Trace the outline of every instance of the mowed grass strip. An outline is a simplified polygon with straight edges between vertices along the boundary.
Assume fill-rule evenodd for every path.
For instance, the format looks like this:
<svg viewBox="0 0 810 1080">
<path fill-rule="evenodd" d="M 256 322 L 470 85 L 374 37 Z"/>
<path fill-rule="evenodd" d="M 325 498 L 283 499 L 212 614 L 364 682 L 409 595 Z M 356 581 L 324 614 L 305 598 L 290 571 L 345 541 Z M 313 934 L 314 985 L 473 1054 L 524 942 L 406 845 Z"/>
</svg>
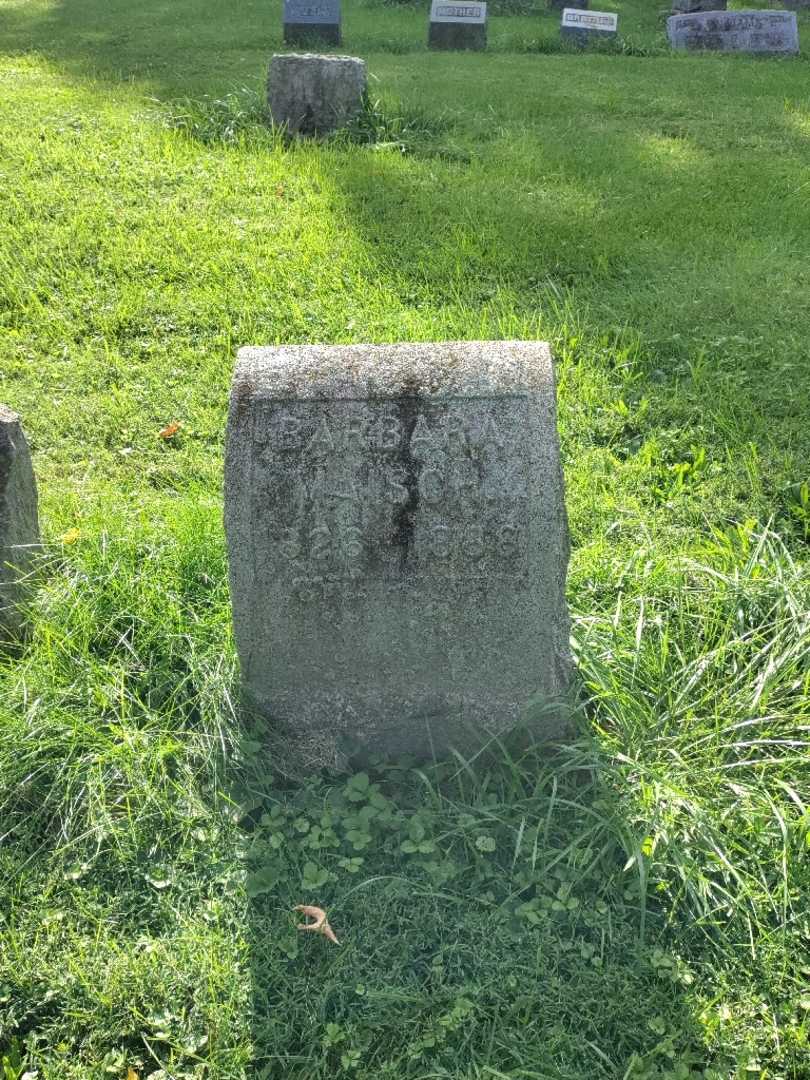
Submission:
<svg viewBox="0 0 810 1080">
<path fill-rule="evenodd" d="M 0 667 L 0 1056 L 4 1080 L 107 1077 L 310 1077 L 799 1078 L 808 1077 L 808 692 L 810 688 L 807 290 L 810 253 L 807 60 L 668 56 L 660 16 L 645 3 L 616 3 L 626 51 L 578 56 L 559 50 L 554 14 L 495 15 L 486 56 L 428 54 L 425 8 L 348 5 L 345 49 L 369 60 L 372 104 L 353 134 L 293 147 L 263 125 L 261 89 L 269 53 L 280 46 L 280 11 L 256 5 L 13 2 L 0 4 L 0 399 L 23 412 L 40 482 L 46 546 L 30 644 Z M 552 341 L 559 361 L 560 416 L 574 547 L 570 583 L 582 697 L 575 745 L 554 755 L 495 745 L 479 759 L 417 769 L 403 763 L 344 778 L 280 775 L 272 735 L 240 717 L 221 524 L 222 435 L 234 348 L 243 343 L 425 340 L 538 336 Z M 294 903 L 325 905 L 342 946 L 295 932 Z"/>
</svg>

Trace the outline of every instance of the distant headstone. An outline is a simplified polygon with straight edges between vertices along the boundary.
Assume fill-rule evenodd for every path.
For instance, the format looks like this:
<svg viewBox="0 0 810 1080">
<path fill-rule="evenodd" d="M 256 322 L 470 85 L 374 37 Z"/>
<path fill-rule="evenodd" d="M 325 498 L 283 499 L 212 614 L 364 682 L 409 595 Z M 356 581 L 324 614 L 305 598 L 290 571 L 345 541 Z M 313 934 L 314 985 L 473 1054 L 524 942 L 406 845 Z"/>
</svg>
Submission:
<svg viewBox="0 0 810 1080">
<path fill-rule="evenodd" d="M 302 46 L 310 45 L 319 41 L 338 45 L 341 41 L 341 11 L 340 0 L 284 0 L 284 40 L 286 44 Z"/>
<path fill-rule="evenodd" d="M 547 6 L 549 10 L 558 11 L 562 11 L 568 4 L 569 0 L 548 0 Z M 587 10 L 589 7 L 589 0 L 585 0 L 578 5 L 578 10 Z"/>
<path fill-rule="evenodd" d="M 361 112 L 367 83 L 366 66 L 363 60 L 352 57 L 293 53 L 274 55 L 271 60 L 268 79 L 268 106 L 274 123 L 285 127 L 290 134 L 310 135 L 325 134 L 343 127 Z"/>
<path fill-rule="evenodd" d="M 431 0 L 428 46 L 432 48 L 451 50 L 462 50 L 466 49 L 481 50 L 486 48 L 486 28 L 487 4 L 471 0 L 465 3 L 452 0 Z"/>
<path fill-rule="evenodd" d="M 561 33 L 562 37 L 582 47 L 586 45 L 593 39 L 612 36 L 617 33 L 618 17 L 615 13 L 598 12 L 577 8 L 564 8 L 561 23 Z"/>
<path fill-rule="evenodd" d="M 570 676 L 569 625 L 565 596 L 568 544 L 551 353 L 542 342 L 465 342 L 376 346 L 293 346 L 241 349 L 232 385 L 226 454 L 225 511 L 235 632 L 247 698 L 258 709 L 289 732 L 311 763 L 336 763 L 350 756 L 444 755 L 452 746 L 469 755 L 490 737 L 524 721 L 544 738 L 560 736 L 566 724 L 560 702 Z"/>
<path fill-rule="evenodd" d="M 730 51 L 753 53 L 795 54 L 799 47 L 796 13 L 774 10 L 736 10 L 732 11 L 715 11 L 672 16 L 667 19 L 667 33 L 671 46 L 676 49 L 697 50 Z"/>
<path fill-rule="evenodd" d="M 36 485 L 28 446 L 17 414 L 0 404 L 0 645 L 11 642 L 22 636 L 24 625 L 20 606 L 26 596 L 26 577 L 30 573 L 33 556 L 39 542 L 39 534 Z"/>
<path fill-rule="evenodd" d="M 673 0 L 672 10 L 672 14 L 685 14 L 708 11 L 725 11 L 727 8 L 727 0 Z"/>
</svg>

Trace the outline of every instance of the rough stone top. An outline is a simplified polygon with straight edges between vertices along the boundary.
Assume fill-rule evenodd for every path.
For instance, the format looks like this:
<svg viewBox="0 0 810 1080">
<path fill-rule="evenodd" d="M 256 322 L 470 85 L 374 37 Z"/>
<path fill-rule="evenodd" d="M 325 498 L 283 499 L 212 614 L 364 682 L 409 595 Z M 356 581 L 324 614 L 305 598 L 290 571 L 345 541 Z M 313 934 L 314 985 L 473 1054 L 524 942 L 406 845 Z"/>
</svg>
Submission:
<svg viewBox="0 0 810 1080">
<path fill-rule="evenodd" d="M 272 54 L 271 61 L 284 60 L 311 60 L 321 62 L 345 62 L 358 63 L 365 66 L 366 61 L 360 58 L 347 55 L 310 53 L 290 52 Z"/>
<path fill-rule="evenodd" d="M 547 342 L 517 341 L 464 341 L 460 342 L 333 346 L 311 345 L 242 348 L 238 354 L 231 399 L 238 405 L 254 400 L 325 399 L 368 399 L 482 397 L 553 392 L 553 371 L 550 347 Z"/>
<path fill-rule="evenodd" d="M 10 423 L 17 422 L 21 419 L 18 414 L 0 402 L 0 423 Z"/>
<path fill-rule="evenodd" d="M 719 9 L 717 10 L 682 12 L 672 15 L 667 19 L 668 24 L 679 26 L 694 25 L 717 26 L 723 28 L 733 29 L 737 26 L 749 22 L 753 25 L 757 23 L 776 23 L 795 24 L 795 13 L 783 10 L 767 9 L 739 9 L 731 10 Z"/>
</svg>

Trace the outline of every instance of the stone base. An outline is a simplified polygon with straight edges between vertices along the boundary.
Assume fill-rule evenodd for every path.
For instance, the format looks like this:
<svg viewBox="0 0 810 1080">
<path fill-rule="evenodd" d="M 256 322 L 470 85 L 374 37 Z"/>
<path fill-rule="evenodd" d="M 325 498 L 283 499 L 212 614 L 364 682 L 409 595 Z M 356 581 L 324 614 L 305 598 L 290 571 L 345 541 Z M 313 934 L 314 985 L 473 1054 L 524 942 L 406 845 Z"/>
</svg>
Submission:
<svg viewBox="0 0 810 1080">
<path fill-rule="evenodd" d="M 283 36 L 285 44 L 296 46 L 312 46 L 320 44 L 341 45 L 341 27 L 340 23 L 332 24 L 284 23 Z"/>
<path fill-rule="evenodd" d="M 274 124 L 285 127 L 290 134 L 311 135 L 325 134 L 343 127 L 361 112 L 367 83 L 365 61 L 350 57 L 292 53 L 274 55 L 271 60 L 268 81 L 268 104 Z"/>
<path fill-rule="evenodd" d="M 799 48 L 796 13 L 772 10 L 747 10 L 743 11 L 716 11 L 672 16 L 667 19 L 667 33 L 671 46 L 676 49 L 736 52 L 783 55 L 796 54 Z"/>
<path fill-rule="evenodd" d="M 430 22 L 429 27 L 428 47 L 433 49 L 446 50 L 485 50 L 487 44 L 485 24 L 477 24 L 465 25 L 461 23 L 446 23 Z"/>
<path fill-rule="evenodd" d="M 585 48 L 589 45 L 601 39 L 610 38 L 614 38 L 617 36 L 615 31 L 607 31 L 569 27 L 561 27 L 561 39 L 579 48 Z"/>
</svg>

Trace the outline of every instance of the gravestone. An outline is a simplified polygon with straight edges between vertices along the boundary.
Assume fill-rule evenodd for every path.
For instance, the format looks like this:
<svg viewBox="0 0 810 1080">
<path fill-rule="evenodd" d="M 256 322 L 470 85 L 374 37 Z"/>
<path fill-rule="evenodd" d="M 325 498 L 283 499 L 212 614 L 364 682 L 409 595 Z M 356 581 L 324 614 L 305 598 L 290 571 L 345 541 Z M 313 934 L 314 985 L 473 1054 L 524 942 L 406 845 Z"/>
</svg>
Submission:
<svg viewBox="0 0 810 1080">
<path fill-rule="evenodd" d="M 430 48 L 449 50 L 481 50 L 486 48 L 486 3 L 472 2 L 453 2 L 453 0 L 432 0 L 430 16 L 428 44 Z"/>
<path fill-rule="evenodd" d="M 569 679 L 569 624 L 564 592 L 569 550 L 556 420 L 554 376 L 549 346 L 540 342 L 465 342 L 376 346 L 292 346 L 241 349 L 232 385 L 226 454 L 225 513 L 235 634 L 248 701 L 285 731 L 310 764 L 335 764 L 352 757 L 415 755 L 423 760 L 455 748 L 467 755 L 479 749 L 489 737 L 524 721 L 540 737 L 557 737 L 565 730 L 565 710 L 559 705 Z"/>
<path fill-rule="evenodd" d="M 352 57 L 294 53 L 274 55 L 271 59 L 268 80 L 268 107 L 274 123 L 285 127 L 290 134 L 311 135 L 325 134 L 343 127 L 361 112 L 367 83 L 366 66 L 363 60 Z"/>
<path fill-rule="evenodd" d="M 39 544 L 39 536 L 36 485 L 28 446 L 17 414 L 0 404 L 0 646 L 22 637 L 24 626 L 20 606 L 27 594 L 26 579 L 31 570 L 33 556 Z"/>
<path fill-rule="evenodd" d="M 341 43 L 341 11 L 340 0 L 284 0 L 283 29 L 285 44 L 304 46 L 319 42 L 337 45 Z"/>
<path fill-rule="evenodd" d="M 556 11 L 562 11 L 568 4 L 568 0 L 548 0 L 547 6 L 549 10 Z M 589 0 L 585 0 L 578 5 L 578 10 L 587 10 L 589 7 Z"/>
<path fill-rule="evenodd" d="M 727 8 L 727 0 L 673 0 L 672 14 L 685 14 L 708 11 L 725 11 Z"/>
<path fill-rule="evenodd" d="M 773 10 L 730 11 L 716 11 L 672 16 L 667 19 L 667 33 L 671 46 L 676 49 L 726 51 L 754 53 L 791 54 L 798 52 L 799 45 L 796 13 Z"/>
<path fill-rule="evenodd" d="M 581 47 L 585 47 L 591 40 L 613 36 L 617 33 L 618 17 L 615 13 L 599 12 L 576 8 L 565 8 L 562 15 L 561 26 L 561 37 Z"/>
</svg>

